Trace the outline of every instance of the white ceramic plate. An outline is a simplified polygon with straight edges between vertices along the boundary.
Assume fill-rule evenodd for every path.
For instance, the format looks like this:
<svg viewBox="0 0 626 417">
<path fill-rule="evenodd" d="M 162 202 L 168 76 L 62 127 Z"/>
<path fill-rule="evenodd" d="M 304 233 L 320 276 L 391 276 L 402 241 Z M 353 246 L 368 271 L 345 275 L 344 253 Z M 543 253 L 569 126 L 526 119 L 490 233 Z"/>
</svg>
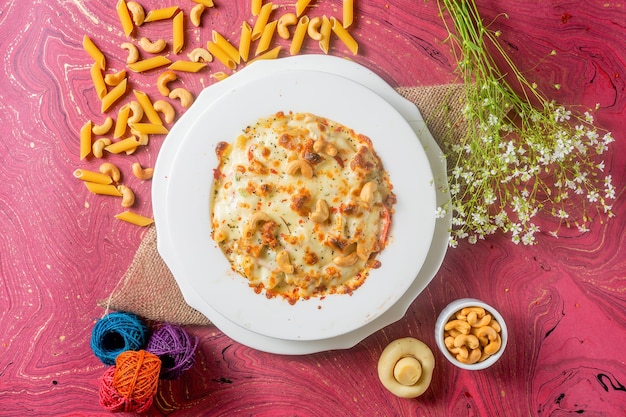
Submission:
<svg viewBox="0 0 626 417">
<path fill-rule="evenodd" d="M 159 248 L 168 266 L 176 258 L 179 271 L 172 271 L 177 279 L 187 281 L 198 295 L 217 312 L 239 326 L 262 335 L 287 340 L 315 340 L 331 338 L 358 329 L 378 317 L 396 303 L 414 281 L 427 255 L 434 231 L 436 199 L 430 164 L 411 127 L 395 109 L 377 94 L 357 83 L 336 75 L 317 71 L 295 70 L 272 74 L 234 88 L 210 104 L 204 103 L 201 96 L 193 106 L 203 109 L 199 114 L 187 113 L 180 120 L 193 118 L 187 128 L 181 131 L 174 128 L 166 140 L 179 142 L 171 168 L 165 176 L 158 169 L 155 181 L 167 178 L 165 217 L 156 217 L 157 227 L 162 226 L 170 230 L 170 250 Z M 247 280 L 232 272 L 226 259 L 210 236 L 209 204 L 213 170 L 217 165 L 214 146 L 221 141 L 233 141 L 243 128 L 280 110 L 299 112 L 311 112 L 348 126 L 370 138 L 389 173 L 398 200 L 392 222 L 389 246 L 378 256 L 383 267 L 372 271 L 362 286 L 351 295 L 331 295 L 322 299 L 314 298 L 291 305 L 281 298 L 268 299 L 249 288 Z M 213 319 L 209 310 L 207 317 Z"/>
<path fill-rule="evenodd" d="M 402 318 L 410 305 L 436 274 L 446 253 L 451 216 L 436 220 L 435 231 L 427 257 L 415 280 L 401 298 L 387 311 L 358 329 L 333 338 L 314 340 L 287 340 L 270 337 L 255 333 L 230 321 L 213 309 L 194 289 L 186 279 L 179 279 L 181 271 L 179 258 L 170 249 L 170 232 L 159 219 L 166 215 L 166 207 L 168 184 L 167 178 L 180 143 L 173 138 L 182 138 L 180 134 L 170 138 L 164 143 L 157 163 L 155 179 L 153 186 L 154 211 L 157 226 L 159 251 L 168 258 L 168 265 L 176 277 L 185 299 L 189 305 L 202 312 L 225 334 L 237 342 L 262 351 L 279 354 L 297 355 L 308 354 L 329 350 L 349 348 L 380 329 Z M 282 71 L 301 70 L 312 70 L 340 75 L 355 81 L 372 90 L 394 106 L 409 123 L 418 137 L 429 159 L 433 172 L 438 206 L 451 198 L 446 190 L 446 166 L 440 150 L 427 128 L 417 108 L 398 94 L 381 78 L 366 68 L 351 61 L 330 56 L 318 55 L 304 55 L 276 60 L 260 61 L 231 77 L 204 90 L 199 98 L 209 103 L 217 101 L 222 95 L 241 84 L 262 78 L 266 75 Z M 187 131 L 193 117 L 181 119 L 172 130 Z M 191 116 L 200 114 L 203 109 L 194 106 L 186 113 Z"/>
</svg>

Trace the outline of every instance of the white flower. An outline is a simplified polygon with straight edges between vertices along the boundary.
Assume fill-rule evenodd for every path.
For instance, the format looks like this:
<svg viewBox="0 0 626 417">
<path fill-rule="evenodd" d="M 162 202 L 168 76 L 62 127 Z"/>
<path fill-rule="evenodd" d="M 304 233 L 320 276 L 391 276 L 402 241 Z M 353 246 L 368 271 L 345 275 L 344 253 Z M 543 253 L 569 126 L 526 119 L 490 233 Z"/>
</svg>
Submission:
<svg viewBox="0 0 626 417">
<path fill-rule="evenodd" d="M 475 244 L 477 243 L 477 239 L 476 235 L 471 235 L 473 236 L 469 236 L 468 241 L 471 244 Z"/>
<path fill-rule="evenodd" d="M 569 218 L 569 214 L 565 211 L 561 209 L 560 209 L 557 214 L 557 217 L 561 219 L 564 219 Z"/>
<path fill-rule="evenodd" d="M 522 236 L 522 241 L 524 245 L 532 245 L 535 241 L 535 239 L 534 234 L 529 232 L 529 233 L 524 234 L 523 238 Z"/>
<path fill-rule="evenodd" d="M 598 201 L 599 195 L 597 191 L 592 190 L 587 194 L 587 198 L 591 203 Z"/>
<path fill-rule="evenodd" d="M 451 236 L 450 236 L 448 245 L 450 246 L 448 247 L 456 248 L 458 245 L 458 241 L 454 238 Z"/>
<path fill-rule="evenodd" d="M 447 211 L 447 210 L 441 206 L 438 206 L 436 210 L 435 216 L 437 219 L 446 217 Z"/>
</svg>

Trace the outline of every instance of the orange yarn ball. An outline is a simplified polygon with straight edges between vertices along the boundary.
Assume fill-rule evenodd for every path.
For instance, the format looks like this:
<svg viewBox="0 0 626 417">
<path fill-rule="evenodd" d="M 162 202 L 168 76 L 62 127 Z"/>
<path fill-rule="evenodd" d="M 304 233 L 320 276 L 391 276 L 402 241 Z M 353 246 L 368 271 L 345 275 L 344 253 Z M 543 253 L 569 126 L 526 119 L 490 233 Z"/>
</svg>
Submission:
<svg viewBox="0 0 626 417">
<path fill-rule="evenodd" d="M 112 385 L 124 398 L 140 401 L 153 397 L 157 391 L 161 366 L 161 361 L 159 357 L 151 353 L 144 350 L 137 351 L 128 351 L 120 353 L 116 359 L 116 368 L 113 378 Z"/>
</svg>

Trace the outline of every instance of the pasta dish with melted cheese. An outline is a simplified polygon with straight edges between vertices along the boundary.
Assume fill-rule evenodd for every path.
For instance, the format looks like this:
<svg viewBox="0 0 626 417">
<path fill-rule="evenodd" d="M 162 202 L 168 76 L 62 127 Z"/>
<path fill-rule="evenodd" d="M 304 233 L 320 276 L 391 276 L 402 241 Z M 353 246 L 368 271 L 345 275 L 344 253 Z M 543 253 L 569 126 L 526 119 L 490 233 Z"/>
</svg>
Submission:
<svg viewBox="0 0 626 417">
<path fill-rule="evenodd" d="M 211 207 L 212 238 L 220 247 L 234 271 L 245 277 L 256 291 L 270 297 L 281 296 L 290 302 L 333 294 L 349 294 L 363 284 L 370 269 L 381 267 L 376 255 L 386 246 L 395 198 L 389 177 L 369 138 L 331 120 L 309 113 L 289 113 L 279 112 L 248 127 L 232 143 L 220 142 L 216 148 L 219 165 L 214 171 Z"/>
</svg>

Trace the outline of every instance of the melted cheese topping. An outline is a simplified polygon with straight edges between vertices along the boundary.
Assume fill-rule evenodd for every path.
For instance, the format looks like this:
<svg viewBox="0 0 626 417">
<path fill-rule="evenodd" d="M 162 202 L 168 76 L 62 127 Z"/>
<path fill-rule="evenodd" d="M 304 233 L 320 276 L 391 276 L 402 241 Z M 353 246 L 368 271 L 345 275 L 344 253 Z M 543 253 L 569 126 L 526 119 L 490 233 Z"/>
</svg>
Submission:
<svg viewBox="0 0 626 417">
<path fill-rule="evenodd" d="M 389 178 L 373 148 L 370 139 L 342 125 L 309 113 L 287 114 L 280 112 L 272 117 L 259 119 L 232 143 L 220 142 L 216 149 L 219 165 L 215 172 L 211 204 L 212 237 L 217 242 L 235 271 L 249 280 L 249 285 L 271 297 L 281 295 L 293 303 L 301 299 L 335 293 L 350 293 L 363 283 L 370 269 L 381 265 L 373 258 L 385 247 L 395 198 Z"/>
</svg>

